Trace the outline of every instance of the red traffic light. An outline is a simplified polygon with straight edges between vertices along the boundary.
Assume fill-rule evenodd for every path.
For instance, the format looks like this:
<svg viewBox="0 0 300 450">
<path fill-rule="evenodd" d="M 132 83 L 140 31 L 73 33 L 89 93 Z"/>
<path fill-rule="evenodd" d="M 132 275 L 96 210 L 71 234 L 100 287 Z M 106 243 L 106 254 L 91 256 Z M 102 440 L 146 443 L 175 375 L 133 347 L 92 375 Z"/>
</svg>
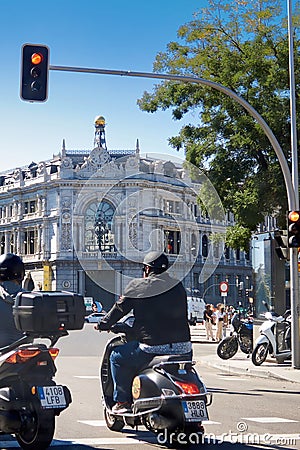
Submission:
<svg viewBox="0 0 300 450">
<path fill-rule="evenodd" d="M 21 65 L 21 72 L 20 95 L 23 100 L 34 102 L 41 102 L 46 101 L 48 92 L 48 83 L 49 61 L 49 49 L 46 45 L 30 44 L 25 44 L 22 46 Z"/>
<path fill-rule="evenodd" d="M 291 211 L 288 216 L 288 219 L 292 222 L 298 222 L 299 218 L 300 220 L 300 215 L 299 211 Z"/>
<path fill-rule="evenodd" d="M 40 53 L 33 53 L 31 56 L 31 60 L 32 64 L 36 65 L 40 64 L 43 60 L 43 55 Z"/>
<path fill-rule="evenodd" d="M 298 247 L 299 249 L 300 245 L 300 211 L 290 211 L 288 215 L 288 247 L 293 248 Z"/>
</svg>

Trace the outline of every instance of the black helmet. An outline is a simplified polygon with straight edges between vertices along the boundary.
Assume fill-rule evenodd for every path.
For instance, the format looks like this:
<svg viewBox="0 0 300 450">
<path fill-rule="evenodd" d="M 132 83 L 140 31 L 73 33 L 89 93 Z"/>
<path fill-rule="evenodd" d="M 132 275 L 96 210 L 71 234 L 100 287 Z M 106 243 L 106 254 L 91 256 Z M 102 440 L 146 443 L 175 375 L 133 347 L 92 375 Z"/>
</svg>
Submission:
<svg viewBox="0 0 300 450">
<path fill-rule="evenodd" d="M 163 253 L 155 251 L 152 251 L 147 254 L 144 258 L 143 262 L 144 266 L 148 266 L 155 272 L 163 272 L 168 269 L 169 263 L 167 256 Z"/>
<path fill-rule="evenodd" d="M 0 255 L 0 281 L 17 280 L 22 281 L 25 275 L 25 270 L 24 265 L 20 257 L 14 254 L 10 253 Z"/>
</svg>

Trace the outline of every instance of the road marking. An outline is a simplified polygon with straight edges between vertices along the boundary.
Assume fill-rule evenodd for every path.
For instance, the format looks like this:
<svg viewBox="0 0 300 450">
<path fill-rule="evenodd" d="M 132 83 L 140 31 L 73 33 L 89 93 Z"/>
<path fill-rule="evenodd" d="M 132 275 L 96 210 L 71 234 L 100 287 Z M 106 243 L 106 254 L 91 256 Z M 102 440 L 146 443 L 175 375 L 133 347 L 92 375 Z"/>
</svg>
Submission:
<svg viewBox="0 0 300 450">
<path fill-rule="evenodd" d="M 75 378 L 86 379 L 98 379 L 99 381 L 99 376 L 78 376 L 74 375 Z"/>
<path fill-rule="evenodd" d="M 95 427 L 107 427 L 105 420 L 78 420 L 77 422 L 87 425 Z M 210 421 L 211 420 L 203 422 L 203 425 L 218 425 L 222 424 L 220 422 Z"/>
<path fill-rule="evenodd" d="M 79 420 L 76 422 L 82 423 L 86 425 L 87 425 L 95 427 L 101 427 L 105 426 L 106 428 L 106 424 L 105 420 Z"/>
<path fill-rule="evenodd" d="M 247 379 L 236 377 L 234 377 L 226 375 L 219 375 L 219 378 L 221 378 L 231 381 L 248 381 Z"/>
<path fill-rule="evenodd" d="M 284 418 L 276 417 L 255 417 L 251 418 L 247 417 L 248 418 L 242 418 L 240 419 L 247 420 L 262 423 L 282 423 L 287 422 L 296 423 L 299 421 Z"/>
</svg>

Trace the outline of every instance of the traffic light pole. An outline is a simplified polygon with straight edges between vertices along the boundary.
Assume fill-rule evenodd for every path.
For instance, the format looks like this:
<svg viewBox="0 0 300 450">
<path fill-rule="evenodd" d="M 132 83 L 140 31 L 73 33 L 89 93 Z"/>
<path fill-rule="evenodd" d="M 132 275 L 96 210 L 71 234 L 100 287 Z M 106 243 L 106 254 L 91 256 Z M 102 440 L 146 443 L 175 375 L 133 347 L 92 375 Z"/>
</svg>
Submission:
<svg viewBox="0 0 300 450">
<path fill-rule="evenodd" d="M 294 63 L 294 33 L 292 19 L 292 4 L 291 0 L 287 0 L 288 31 L 289 49 L 289 70 L 290 92 L 290 106 L 291 128 L 291 143 L 292 165 L 292 183 L 295 195 L 295 210 L 299 210 L 299 198 L 298 165 L 297 139 L 296 116 L 295 78 Z M 300 310 L 299 287 L 298 253 L 298 248 L 290 248 L 290 276 L 292 323 L 291 343 L 292 349 L 292 363 L 293 367 L 299 369 L 300 367 Z"/>
<path fill-rule="evenodd" d="M 218 83 L 201 78 L 166 74 L 161 74 L 142 72 L 136 72 L 120 70 L 99 69 L 74 67 L 58 66 L 49 65 L 49 69 L 55 71 L 61 71 L 98 74 L 148 78 L 200 84 L 210 87 L 221 92 L 230 97 L 245 108 L 252 117 L 257 121 L 264 131 L 270 142 L 278 158 L 284 177 L 288 200 L 289 210 L 298 210 L 298 189 L 296 194 L 295 189 L 293 184 L 291 175 L 286 158 L 275 136 L 270 128 L 258 112 L 246 101 L 231 90 Z M 300 369 L 300 312 L 299 283 L 297 249 L 290 249 L 290 272 L 291 294 L 292 318 L 292 364 L 294 369 Z M 295 182 L 295 176 L 293 181 Z"/>
</svg>

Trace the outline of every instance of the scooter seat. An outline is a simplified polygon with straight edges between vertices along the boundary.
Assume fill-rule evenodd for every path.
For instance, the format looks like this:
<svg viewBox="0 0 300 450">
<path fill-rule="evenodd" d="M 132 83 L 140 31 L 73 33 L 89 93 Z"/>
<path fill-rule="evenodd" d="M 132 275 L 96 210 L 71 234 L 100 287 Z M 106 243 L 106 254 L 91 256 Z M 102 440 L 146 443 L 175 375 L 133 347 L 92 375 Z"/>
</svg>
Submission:
<svg viewBox="0 0 300 450">
<path fill-rule="evenodd" d="M 174 363 L 182 361 L 192 363 L 191 355 L 190 351 L 189 353 L 177 355 L 155 355 L 148 365 L 146 366 L 148 367 L 152 367 L 156 365 L 158 365 L 162 363 L 167 363 L 174 362 Z"/>
</svg>

